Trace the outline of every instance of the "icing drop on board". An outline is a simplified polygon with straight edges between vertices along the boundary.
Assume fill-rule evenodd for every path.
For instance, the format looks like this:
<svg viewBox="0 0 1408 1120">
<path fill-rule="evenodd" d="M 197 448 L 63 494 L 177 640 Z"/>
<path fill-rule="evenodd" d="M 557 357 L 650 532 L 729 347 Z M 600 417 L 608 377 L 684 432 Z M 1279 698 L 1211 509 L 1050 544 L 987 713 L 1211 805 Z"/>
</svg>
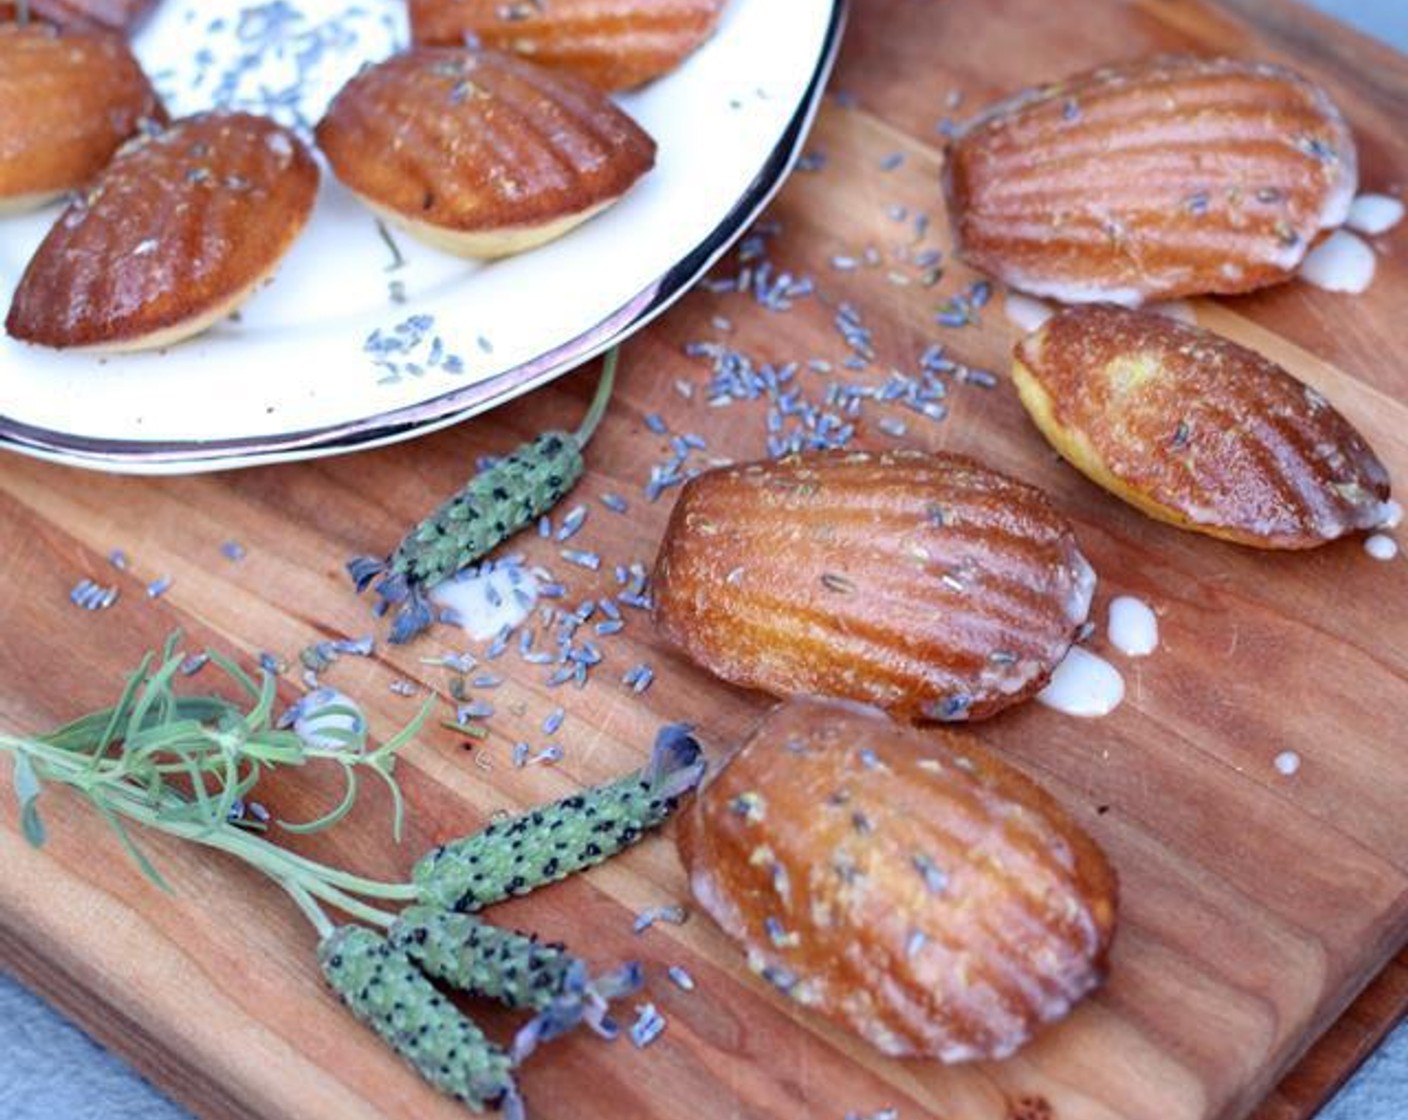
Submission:
<svg viewBox="0 0 1408 1120">
<path fill-rule="evenodd" d="M 1307 254 L 1300 270 L 1300 277 L 1308 283 L 1328 291 L 1358 294 L 1367 290 L 1373 280 L 1376 268 L 1376 259 L 1372 248 L 1360 237 L 1344 230 L 1337 230 Z"/>
<path fill-rule="evenodd" d="M 1113 711 L 1123 699 L 1125 688 L 1123 678 L 1117 669 L 1102 658 L 1079 646 L 1073 646 L 1056 669 L 1050 681 L 1036 696 L 1037 701 L 1050 708 L 1071 715 L 1088 718 L 1104 716 Z"/>
<path fill-rule="evenodd" d="M 1119 596 L 1110 602 L 1107 626 L 1107 632 L 1112 645 L 1128 657 L 1142 657 L 1153 653 L 1159 643 L 1158 622 L 1155 611 L 1140 599 L 1130 596 Z"/>
<path fill-rule="evenodd" d="M 476 641 L 491 640 L 507 627 L 516 627 L 529 616 L 537 600 L 538 580 L 531 570 L 520 565 L 490 565 L 463 571 L 432 589 L 429 596 L 436 604 L 453 612 L 457 623 Z"/>
</svg>

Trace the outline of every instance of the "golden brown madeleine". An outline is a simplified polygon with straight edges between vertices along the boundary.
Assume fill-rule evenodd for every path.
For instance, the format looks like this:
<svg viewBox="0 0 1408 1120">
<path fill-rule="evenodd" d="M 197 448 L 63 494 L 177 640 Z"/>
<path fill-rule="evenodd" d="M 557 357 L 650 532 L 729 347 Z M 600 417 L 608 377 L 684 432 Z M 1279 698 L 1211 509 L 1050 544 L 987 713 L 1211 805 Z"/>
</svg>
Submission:
<svg viewBox="0 0 1408 1120">
<path fill-rule="evenodd" d="M 1095 579 L 1070 527 L 1040 491 L 956 454 L 895 451 L 884 453 L 821 452 L 713 470 L 686 483 L 666 529 L 654 575 L 655 618 L 662 634 L 702 666 L 727 681 L 783 696 L 820 694 L 873 704 L 905 719 L 963 720 L 986 717 L 1039 691 L 1067 650 L 1089 610 Z"/>
<path fill-rule="evenodd" d="M 31 19 L 67 29 L 90 31 L 111 31 L 126 35 L 132 32 L 156 6 L 158 0 L 30 0 L 29 9 Z M 0 20 L 17 19 L 20 6 L 12 0 L 0 0 Z"/>
<path fill-rule="evenodd" d="M 117 148 L 147 121 L 164 121 L 164 112 L 144 72 L 123 41 L 111 35 L 60 34 L 46 25 L 0 25 L 0 212 L 32 208 L 88 183 L 107 163 Z"/>
<path fill-rule="evenodd" d="M 462 45 L 469 39 L 489 48 L 518 53 L 545 67 L 572 71 L 605 91 L 635 87 L 673 70 L 713 33 L 726 0 L 409 0 L 413 41 L 425 45 Z"/>
<path fill-rule="evenodd" d="M 212 112 L 179 120 L 164 131 L 132 141 L 120 151 L 89 192 L 69 205 L 32 259 L 18 287 L 5 325 L 11 336 L 57 348 L 143 349 L 167 345 L 198 332 L 235 310 L 270 275 L 308 221 L 320 180 L 314 158 L 293 133 L 265 118 L 235 112 Z"/>
<path fill-rule="evenodd" d="M 848 1028 L 888 1055 L 932 1057 L 951 1062 L 1009 1056 L 1042 1024 L 1058 1019 L 1103 980 L 1116 921 L 1118 881 L 1102 851 L 1040 787 L 962 734 L 900 727 L 869 708 L 803 700 L 774 710 L 697 796 L 682 820 L 680 843 L 695 899 L 724 930 L 746 948 L 750 967 L 790 997 Z"/>
<path fill-rule="evenodd" d="M 1106 306 L 1066 309 L 1016 346 L 1013 377 L 1029 414 L 1056 450 L 1091 479 L 1157 520 L 1247 545 L 1281 549 L 1309 548 L 1383 522 L 1389 475 L 1359 432 L 1319 394 L 1262 356 L 1207 331 L 1159 315 Z"/>
<path fill-rule="evenodd" d="M 572 75 L 550 72 L 509 55 L 456 48 L 417 48 L 358 73 L 337 96 L 317 128 L 317 140 L 336 175 L 374 211 L 432 245 L 463 256 L 498 258 L 556 239 L 622 197 L 654 164 L 655 142 L 603 94 Z"/>
<path fill-rule="evenodd" d="M 1109 301 L 1126 305 L 1197 294 L 1244 292 L 1288 279 L 1318 231 L 1343 223 L 1357 186 L 1356 150 L 1347 124 L 1324 91 L 1283 67 L 1237 60 L 1166 56 L 1101 69 L 1021 93 L 990 108 L 964 127 L 949 146 L 944 179 L 956 247 L 965 260 L 1014 287 L 1067 302 Z"/>
</svg>

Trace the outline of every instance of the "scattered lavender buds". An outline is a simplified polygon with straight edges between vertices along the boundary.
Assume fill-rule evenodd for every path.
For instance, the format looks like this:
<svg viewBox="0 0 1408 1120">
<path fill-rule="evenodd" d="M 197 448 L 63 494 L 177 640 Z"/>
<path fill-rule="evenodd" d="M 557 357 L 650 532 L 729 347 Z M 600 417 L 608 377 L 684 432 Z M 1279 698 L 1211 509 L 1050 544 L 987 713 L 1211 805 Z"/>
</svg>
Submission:
<svg viewBox="0 0 1408 1120">
<path fill-rule="evenodd" d="M 670 924 L 681 925 L 687 920 L 688 914 L 687 908 L 681 904 L 672 904 L 663 906 L 654 907 L 641 912 L 635 919 L 633 923 L 633 932 L 638 935 L 648 930 L 657 922 L 665 922 Z"/>
<path fill-rule="evenodd" d="M 652 1002 L 637 1007 L 637 1018 L 630 1029 L 630 1037 L 633 1044 L 638 1048 L 642 1049 L 650 1045 L 662 1034 L 666 1027 L 666 1021 Z"/>
<path fill-rule="evenodd" d="M 118 600 L 119 592 L 116 587 L 103 587 L 86 578 L 77 583 L 69 592 L 69 599 L 76 606 L 88 611 L 99 611 L 108 609 Z"/>
<path fill-rule="evenodd" d="M 682 966 L 672 965 L 667 970 L 668 977 L 677 987 L 686 992 L 693 992 L 696 988 L 696 984 L 691 974 Z"/>
</svg>

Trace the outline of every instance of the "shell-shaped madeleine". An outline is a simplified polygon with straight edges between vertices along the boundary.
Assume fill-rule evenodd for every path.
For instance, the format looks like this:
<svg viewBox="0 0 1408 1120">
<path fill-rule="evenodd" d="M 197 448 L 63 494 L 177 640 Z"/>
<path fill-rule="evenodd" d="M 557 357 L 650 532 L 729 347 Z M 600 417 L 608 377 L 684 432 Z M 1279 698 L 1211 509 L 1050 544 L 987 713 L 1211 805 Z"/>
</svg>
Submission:
<svg viewBox="0 0 1408 1120">
<path fill-rule="evenodd" d="M 270 275 L 309 219 L 320 179 L 314 158 L 293 133 L 265 118 L 242 113 L 214 112 L 178 120 L 166 130 L 137 138 L 119 152 L 86 196 L 71 203 L 38 249 L 19 284 L 5 325 L 11 336 L 56 348 L 141 349 L 167 345 L 198 332 L 235 310 Z"/>
<path fill-rule="evenodd" d="M 87 184 L 105 166 L 119 146 L 145 123 L 165 120 L 159 100 L 134 56 L 122 41 L 109 35 L 60 34 L 45 25 L 0 25 L 0 211 L 26 210 Z"/>
<path fill-rule="evenodd" d="M 1155 314 L 1105 306 L 1066 309 L 1015 348 L 1014 379 L 1030 416 L 1059 453 L 1094 481 L 1158 520 L 1247 545 L 1279 549 L 1309 548 L 1383 522 L 1389 491 L 1388 473 L 1359 432 L 1318 393 L 1263 356 L 1200 328 Z"/>
<path fill-rule="evenodd" d="M 898 451 L 881 454 L 841 452 L 811 453 L 705 472 L 685 485 L 669 522 L 655 568 L 655 621 L 664 635 L 694 660 L 724 680 L 781 696 L 822 695 L 869 703 L 907 719 L 961 720 L 986 717 L 1038 691 L 1049 677 L 1088 614 L 1095 578 L 1069 526 L 1041 492 L 959 455 Z"/>
<path fill-rule="evenodd" d="M 672 71 L 713 33 L 726 0 L 434 0 L 409 0 L 413 41 L 427 45 L 463 45 L 468 39 L 497 50 L 514 52 L 546 67 L 574 72 L 601 89 L 616 90 L 638 86 Z"/>
<path fill-rule="evenodd" d="M 1041 788 L 967 737 L 943 730 L 900 727 L 870 709 L 796 700 L 772 712 L 706 785 L 682 818 L 680 841 L 694 896 L 703 909 L 747 951 L 750 966 L 789 997 L 840 1023 L 888 1055 L 933 1057 L 949 1062 L 1008 1057 L 1042 1024 L 1059 1018 L 1102 981 L 1116 922 L 1118 882 L 1102 851 Z"/>
<path fill-rule="evenodd" d="M 1342 224 L 1357 186 L 1354 138 L 1326 92 L 1283 67 L 1237 60 L 1168 56 L 1102 69 L 1021 93 L 988 109 L 963 128 L 948 148 L 944 179 L 956 247 L 965 260 L 1018 289 L 1068 302 L 1107 301 L 1126 305 L 1198 294 L 1243 292 L 1285 280 L 1300 263 L 1317 231 Z"/>
<path fill-rule="evenodd" d="M 156 6 L 159 0 L 29 0 L 29 12 L 32 19 L 62 28 L 89 31 L 113 31 L 124 35 L 132 32 Z M 12 0 L 0 0 L 0 20 L 10 20 L 19 17 L 19 5 Z"/>
<path fill-rule="evenodd" d="M 571 75 L 548 71 L 509 55 L 457 48 L 419 48 L 393 57 L 356 75 L 338 94 L 317 129 L 317 140 L 337 177 L 375 211 L 440 249 L 471 257 L 501 257 L 550 241 L 591 217 L 624 195 L 654 165 L 655 143 L 601 92 Z"/>
</svg>

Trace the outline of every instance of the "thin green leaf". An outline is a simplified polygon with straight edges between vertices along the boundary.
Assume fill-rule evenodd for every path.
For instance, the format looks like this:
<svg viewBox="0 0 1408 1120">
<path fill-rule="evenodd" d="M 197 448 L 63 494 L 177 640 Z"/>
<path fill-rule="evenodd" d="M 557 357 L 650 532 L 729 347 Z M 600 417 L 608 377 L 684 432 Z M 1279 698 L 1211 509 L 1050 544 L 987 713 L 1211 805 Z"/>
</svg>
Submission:
<svg viewBox="0 0 1408 1120">
<path fill-rule="evenodd" d="M 42 789 L 42 784 L 31 760 L 26 753 L 16 753 L 13 776 L 15 792 L 19 801 L 23 834 L 32 847 L 41 847 L 45 838 L 43 826 L 38 814 L 37 802 Z"/>
<path fill-rule="evenodd" d="M 393 801 L 393 817 L 392 826 L 393 838 L 396 843 L 400 843 L 403 837 L 405 813 L 405 804 L 403 795 L 398 783 L 388 769 L 375 763 L 371 768 L 384 782 L 389 790 Z M 388 764 L 395 760 L 388 759 Z"/>
<path fill-rule="evenodd" d="M 142 682 L 146 677 L 153 660 L 153 654 L 149 652 L 143 658 L 137 669 L 128 679 L 116 705 L 110 711 L 110 717 L 92 749 L 93 759 L 90 768 L 96 767 L 102 756 L 114 742 L 118 726 L 127 713 Z"/>
<path fill-rule="evenodd" d="M 163 661 L 171 659 L 177 652 L 183 636 L 182 630 L 179 627 L 174 629 L 167 637 L 164 642 L 161 652 L 161 656 Z"/>
<path fill-rule="evenodd" d="M 313 821 L 301 824 L 288 822 L 281 819 L 277 822 L 283 830 L 296 834 L 308 834 L 321 831 L 341 821 L 351 810 L 356 800 L 359 783 L 355 769 L 349 765 L 345 765 L 346 790 L 342 801 L 332 810 L 323 816 Z"/>
<path fill-rule="evenodd" d="M 321 740 L 328 740 L 335 745 L 327 746 L 305 745 L 304 755 L 309 759 L 328 758 L 337 758 L 347 755 L 359 755 L 367 737 L 365 731 L 333 726 L 326 727 L 319 725 L 309 735 Z M 319 720 L 330 713 L 332 708 L 318 712 Z"/>
<path fill-rule="evenodd" d="M 174 895 L 174 891 L 132 839 L 122 821 L 102 799 L 94 799 L 94 805 L 116 833 L 128 854 L 136 863 L 146 877 L 165 893 Z"/>
<path fill-rule="evenodd" d="M 266 671 L 262 671 L 260 687 L 255 705 L 245 717 L 243 723 L 247 731 L 252 734 L 269 725 L 273 706 L 277 692 L 277 680 Z"/>
<path fill-rule="evenodd" d="M 239 785 L 239 770 L 241 755 L 239 751 L 225 751 L 224 756 L 224 769 L 221 785 L 221 795 L 216 806 L 216 817 L 211 827 L 217 827 L 228 820 L 233 809 Z"/>
<path fill-rule="evenodd" d="M 417 735 L 429 716 L 437 698 L 433 695 L 425 701 L 417 715 L 393 737 L 367 756 L 368 761 L 375 763 L 393 756 Z"/>
<path fill-rule="evenodd" d="M 281 764 L 299 765 L 305 760 L 306 750 L 302 743 L 292 731 L 268 731 L 245 743 L 244 753 L 248 758 L 272 765 Z"/>
<path fill-rule="evenodd" d="M 184 663 L 184 655 L 180 652 L 179 647 L 182 636 L 182 632 L 178 627 L 169 634 L 163 646 L 162 655 L 163 662 L 176 658 L 178 670 Z M 163 723 L 169 720 L 176 703 L 176 698 L 172 689 L 166 688 L 159 699 L 158 721 Z"/>
<path fill-rule="evenodd" d="M 127 721 L 124 738 L 130 740 L 147 727 L 148 716 L 153 705 L 162 702 L 164 707 L 163 696 L 169 695 L 171 679 L 179 669 L 183 659 L 179 656 L 168 659 L 150 676 L 135 701 Z"/>
<path fill-rule="evenodd" d="M 224 655 L 214 650 L 207 651 L 212 662 L 234 681 L 253 699 L 258 700 L 260 693 L 259 688 L 248 674 L 233 661 Z"/>
<path fill-rule="evenodd" d="M 212 828 L 217 827 L 222 820 L 213 815 L 211 798 L 205 783 L 205 771 L 197 759 L 189 755 L 183 755 L 180 760 L 185 763 L 185 768 L 191 782 L 192 790 L 198 811 L 197 818 Z"/>
</svg>

